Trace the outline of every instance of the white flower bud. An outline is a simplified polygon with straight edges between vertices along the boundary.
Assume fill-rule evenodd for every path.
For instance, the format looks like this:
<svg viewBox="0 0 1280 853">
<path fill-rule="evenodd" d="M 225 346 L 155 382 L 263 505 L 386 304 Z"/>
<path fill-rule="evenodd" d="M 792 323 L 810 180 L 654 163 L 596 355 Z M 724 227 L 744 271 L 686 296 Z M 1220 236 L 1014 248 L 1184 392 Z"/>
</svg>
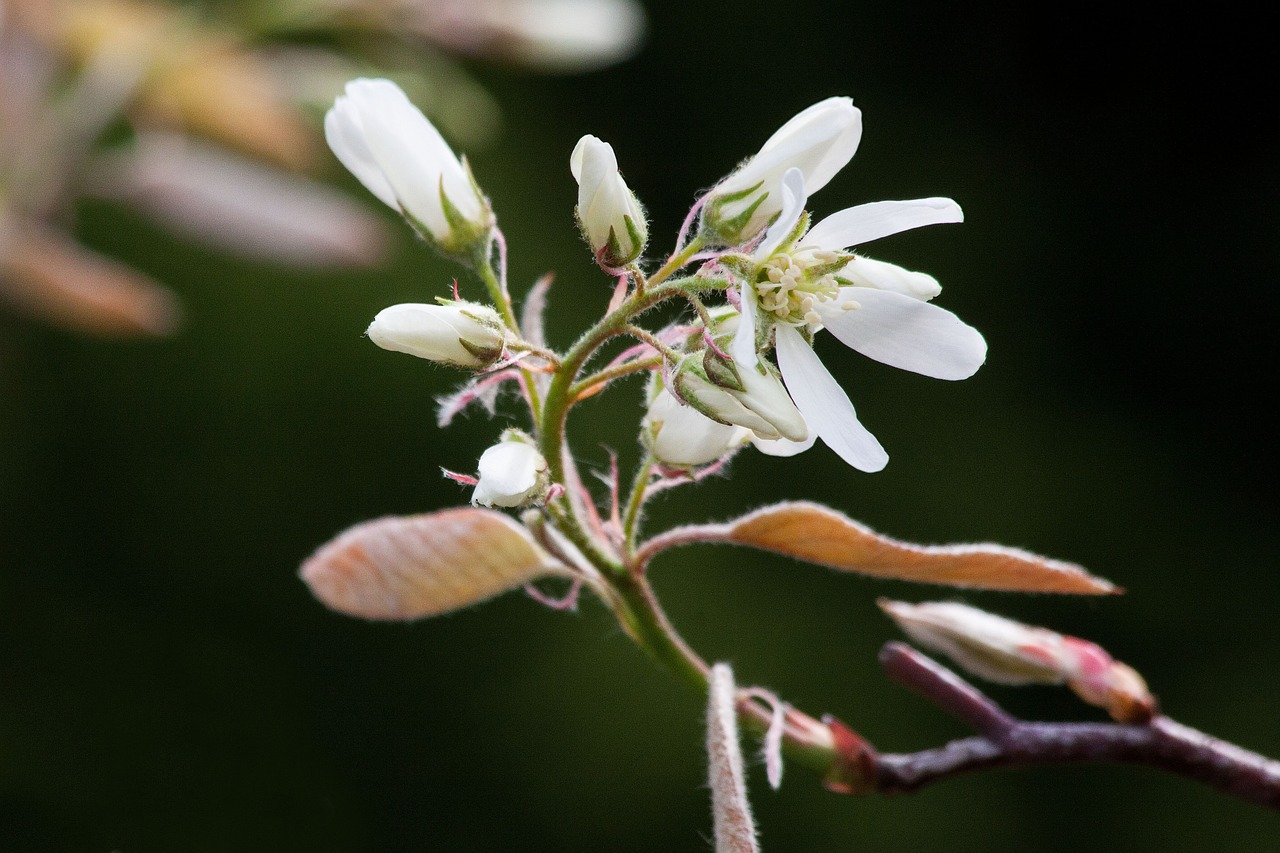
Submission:
<svg viewBox="0 0 1280 853">
<path fill-rule="evenodd" d="M 485 367 L 500 359 L 505 341 L 505 333 L 502 319 L 494 309 L 486 305 L 457 301 L 438 305 L 411 303 L 393 305 L 378 313 L 367 330 L 368 337 L 383 349 L 410 354 L 453 366 L 472 369 Z"/>
<path fill-rule="evenodd" d="M 808 426 L 779 379 L 762 361 L 754 367 L 729 363 L 728 368 L 740 387 L 731 387 L 723 380 L 712 382 L 702 364 L 704 358 L 695 355 L 684 359 L 675 377 L 676 388 L 687 403 L 708 417 L 723 424 L 736 425 L 752 431 L 758 438 L 771 440 L 785 438 L 791 441 L 804 441 L 808 436 Z"/>
<path fill-rule="evenodd" d="M 375 196 L 394 209 L 400 210 L 425 239 L 447 254 L 464 256 L 487 245 L 494 219 L 488 201 L 477 187 L 467 167 L 456 156 L 429 120 L 410 102 L 404 92 L 389 79 L 358 79 L 350 81 L 325 117 L 326 140 L 337 157 Z"/>
<path fill-rule="evenodd" d="M 647 225 L 642 207 L 621 176 L 612 147 L 594 136 L 586 135 L 580 139 L 571 155 L 570 164 L 571 171 L 579 186 L 577 217 L 585 238 L 595 254 L 607 266 L 620 267 L 636 259 L 642 252 L 647 241 Z"/>
<path fill-rule="evenodd" d="M 548 486 L 548 474 L 547 463 L 529 438 L 517 430 L 508 430 L 497 444 L 487 449 L 480 458 L 478 465 L 478 481 L 471 499 L 472 504 L 490 507 L 517 507 L 530 503 L 538 503 L 545 499 Z"/>
<path fill-rule="evenodd" d="M 667 465 L 678 467 L 692 467 L 708 464 L 724 456 L 747 441 L 751 434 L 746 428 L 719 423 L 703 415 L 692 407 L 681 403 L 663 388 L 652 399 L 642 425 L 642 439 L 657 460 Z"/>
<path fill-rule="evenodd" d="M 736 245 L 750 240 L 781 212 L 783 206 L 782 177 L 790 168 L 798 168 L 803 175 L 806 192 L 810 195 L 822 188 L 853 157 L 862 133 L 861 114 L 848 97 L 832 97 L 805 109 L 787 122 L 765 142 L 760 151 L 712 189 L 707 198 L 702 217 L 703 228 L 725 244 Z"/>
</svg>

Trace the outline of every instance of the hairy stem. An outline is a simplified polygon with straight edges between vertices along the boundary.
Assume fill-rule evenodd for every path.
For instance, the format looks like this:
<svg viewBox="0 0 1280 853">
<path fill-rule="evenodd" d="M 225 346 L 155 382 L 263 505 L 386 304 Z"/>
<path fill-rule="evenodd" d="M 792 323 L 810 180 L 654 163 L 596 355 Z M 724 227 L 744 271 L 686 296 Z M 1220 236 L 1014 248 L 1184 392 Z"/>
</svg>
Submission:
<svg viewBox="0 0 1280 853">
<path fill-rule="evenodd" d="M 695 255 L 707 244 L 705 240 L 700 234 L 681 250 L 672 256 L 667 262 L 646 281 L 643 290 L 663 282 L 685 265 Z"/>
<path fill-rule="evenodd" d="M 491 299 L 498 308 L 509 330 L 519 339 L 523 337 L 509 294 L 504 286 L 503 280 L 493 268 L 490 256 L 491 252 L 487 250 L 475 257 L 474 267 L 486 287 Z M 521 371 L 524 380 L 523 384 L 534 423 L 539 422 L 541 407 L 537 386 L 530 371 L 522 366 Z"/>
<path fill-rule="evenodd" d="M 640 516 L 647 494 L 650 478 L 655 460 L 652 454 L 646 454 L 645 458 L 635 475 L 622 526 L 625 553 L 630 553 L 634 551 Z"/>
<path fill-rule="evenodd" d="M 870 777 L 862 789 L 883 793 L 910 792 L 934 782 L 975 770 L 1068 763 L 1124 763 L 1144 765 L 1192 779 L 1229 795 L 1280 810 L 1280 763 L 1157 715 L 1149 724 L 1029 722 L 1012 717 L 966 681 L 938 663 L 900 643 L 888 643 L 880 655 L 889 676 L 980 731 L 978 736 L 955 740 L 943 746 L 907 754 L 874 755 Z"/>
<path fill-rule="evenodd" d="M 590 391 L 610 381 L 655 368 L 661 365 L 664 359 L 661 355 L 638 358 L 603 369 L 581 380 L 573 385 L 570 390 L 570 398 L 575 401 L 583 398 Z"/>
</svg>

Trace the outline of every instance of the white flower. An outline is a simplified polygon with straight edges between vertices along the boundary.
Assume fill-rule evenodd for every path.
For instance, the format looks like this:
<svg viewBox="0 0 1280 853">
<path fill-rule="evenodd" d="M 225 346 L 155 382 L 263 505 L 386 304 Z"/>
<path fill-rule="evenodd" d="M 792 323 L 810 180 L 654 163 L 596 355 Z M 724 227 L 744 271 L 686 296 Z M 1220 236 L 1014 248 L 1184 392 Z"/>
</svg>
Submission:
<svg viewBox="0 0 1280 853">
<path fill-rule="evenodd" d="M 619 172 L 615 153 L 610 145 L 591 135 L 585 135 L 580 139 L 572 153 L 570 161 L 571 172 L 579 185 L 577 216 L 584 235 L 593 251 L 602 262 L 611 267 L 621 267 L 636 259 L 641 253 L 647 240 L 647 225 L 643 210 Z"/>
<path fill-rule="evenodd" d="M 527 437 L 515 431 L 507 431 L 499 442 L 485 451 L 478 461 L 478 481 L 471 499 L 472 504 L 490 507 L 517 507 L 540 500 L 545 497 L 548 483 L 547 462 Z"/>
<path fill-rule="evenodd" d="M 851 255 L 846 248 L 923 225 L 962 221 L 962 211 L 952 200 L 941 198 L 879 202 L 852 207 L 828 217 L 793 241 L 806 199 L 805 184 L 800 170 L 789 170 L 782 183 L 785 208 L 766 234 L 755 255 L 756 267 L 752 283 L 739 289 L 743 318 L 730 349 L 739 366 L 756 363 L 755 331 L 761 323 L 774 326 L 777 363 L 789 393 L 813 431 L 845 461 L 862 471 L 879 471 L 889 458 L 877 440 L 859 422 L 851 402 L 814 352 L 804 335 L 827 328 L 840 342 L 877 361 L 935 378 L 954 380 L 970 377 L 986 359 L 986 344 L 981 334 L 951 313 L 925 301 L 939 289 L 932 277 Z"/>
<path fill-rule="evenodd" d="M 737 244 L 748 241 L 762 230 L 783 208 L 782 178 L 789 169 L 799 169 L 810 193 L 818 191 L 852 158 L 860 141 L 862 130 L 861 113 L 848 97 L 833 97 L 812 105 L 789 120 L 765 142 L 760 151 L 710 191 L 703 212 L 703 227 L 728 244 Z"/>
<path fill-rule="evenodd" d="M 460 301 L 443 304 L 406 303 L 391 306 L 379 312 L 367 330 L 368 338 L 384 349 L 409 354 L 454 366 L 473 369 L 488 366 L 501 356 L 506 337 L 501 317 L 489 306 Z"/>
<path fill-rule="evenodd" d="M 642 437 L 653 456 L 664 464 L 677 467 L 694 467 L 714 462 L 745 443 L 752 434 L 743 427 L 723 424 L 710 419 L 693 408 L 678 401 L 666 389 L 660 389 L 650 404 L 642 424 Z"/>
<path fill-rule="evenodd" d="M 464 254 L 469 248 L 487 241 L 493 214 L 464 164 L 460 162 L 431 122 L 410 102 L 404 92 L 389 79 L 360 79 L 350 81 L 325 117 L 325 138 L 339 160 L 380 200 L 403 213 L 421 234 L 447 253 Z"/>
</svg>

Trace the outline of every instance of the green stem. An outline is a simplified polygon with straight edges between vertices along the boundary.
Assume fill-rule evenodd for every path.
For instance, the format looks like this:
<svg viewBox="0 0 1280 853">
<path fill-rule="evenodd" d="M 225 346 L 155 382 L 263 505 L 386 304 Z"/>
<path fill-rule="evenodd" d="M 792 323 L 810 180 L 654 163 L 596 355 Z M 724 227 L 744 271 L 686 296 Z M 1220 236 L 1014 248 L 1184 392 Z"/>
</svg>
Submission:
<svg viewBox="0 0 1280 853">
<path fill-rule="evenodd" d="M 617 593 L 615 612 L 627 633 L 651 659 L 674 674 L 700 694 L 707 693 L 710 667 L 680 636 L 661 608 L 646 578 L 634 571 L 621 576 L 614 575 L 609 582 Z M 840 757 L 832 746 L 814 739 L 813 731 L 823 731 L 826 727 L 793 708 L 789 714 L 791 724 L 784 730 L 783 751 L 788 759 L 826 776 L 832 772 Z M 745 726 L 758 735 L 764 735 L 771 722 L 771 715 L 755 704 L 739 700 L 738 713 Z"/>
<path fill-rule="evenodd" d="M 609 603 L 625 631 L 647 655 L 704 695 L 707 689 L 709 666 L 680 636 L 662 610 L 641 567 L 621 563 L 610 554 L 611 549 L 593 538 L 578 516 L 573 500 L 567 494 L 548 505 L 547 511 L 558 528 L 582 551 L 583 555 L 597 567 L 614 594 Z M 568 413 L 583 385 L 575 382 L 583 367 L 602 345 L 612 337 L 630 332 L 631 319 L 671 297 L 726 288 L 725 279 L 692 277 L 664 281 L 702 246 L 697 238 L 649 281 L 647 289 L 637 289 L 616 309 L 583 334 L 563 358 L 547 390 L 539 421 L 538 440 L 553 482 L 567 486 L 565 430 Z M 789 717 L 808 721 L 807 728 L 788 725 L 782 741 L 788 757 L 825 775 L 839 758 L 830 745 L 812 732 L 826 732 L 825 727 L 795 711 Z M 623 536 L 628 543 L 635 538 L 652 460 L 646 459 L 636 477 L 626 513 Z M 770 715 L 754 703 L 739 701 L 738 708 L 745 725 L 760 734 L 769 729 Z"/>
<path fill-rule="evenodd" d="M 640 514 L 644 504 L 654 463 L 654 457 L 650 452 L 645 458 L 634 478 L 623 522 L 623 538 L 625 550 L 629 556 L 634 550 L 635 542 L 638 531 L 638 525 Z"/>
<path fill-rule="evenodd" d="M 501 314 L 507 327 L 519 339 L 523 338 L 509 295 L 503 288 L 486 251 L 482 253 L 478 253 L 474 259 L 473 267 L 485 285 L 491 299 Z M 521 371 L 523 378 L 532 417 L 536 425 L 540 421 L 541 403 L 532 372 L 522 367 Z"/>
<path fill-rule="evenodd" d="M 667 261 L 653 276 L 649 277 L 645 283 L 645 287 L 651 287 L 664 281 L 686 264 L 696 254 L 706 246 L 706 239 L 699 235 L 694 237 L 686 247 Z"/>
<path fill-rule="evenodd" d="M 598 385 L 639 372 L 645 371 L 661 365 L 664 359 L 661 355 L 657 355 L 634 360 L 603 369 L 574 384 L 570 390 L 570 396 L 575 401 L 581 397 L 585 392 Z"/>
</svg>

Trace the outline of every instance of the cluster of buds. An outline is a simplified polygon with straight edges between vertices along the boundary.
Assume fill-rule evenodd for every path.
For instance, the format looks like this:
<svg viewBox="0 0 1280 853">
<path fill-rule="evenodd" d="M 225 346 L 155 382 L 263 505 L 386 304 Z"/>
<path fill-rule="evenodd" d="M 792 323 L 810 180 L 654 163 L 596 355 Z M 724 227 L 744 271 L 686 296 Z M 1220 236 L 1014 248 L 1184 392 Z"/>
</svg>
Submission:
<svg viewBox="0 0 1280 853">
<path fill-rule="evenodd" d="M 1156 702 L 1141 676 L 1131 667 L 1112 658 L 1103 648 L 1091 642 L 1020 623 L 960 603 L 934 602 L 917 604 L 880 600 L 879 605 L 907 635 L 925 647 L 944 653 L 968 672 L 996 683 L 1014 685 L 1037 684 L 1065 684 L 1085 702 L 1105 709 L 1117 721 L 1131 723 L 1149 722 L 1156 710 Z"/>
</svg>

